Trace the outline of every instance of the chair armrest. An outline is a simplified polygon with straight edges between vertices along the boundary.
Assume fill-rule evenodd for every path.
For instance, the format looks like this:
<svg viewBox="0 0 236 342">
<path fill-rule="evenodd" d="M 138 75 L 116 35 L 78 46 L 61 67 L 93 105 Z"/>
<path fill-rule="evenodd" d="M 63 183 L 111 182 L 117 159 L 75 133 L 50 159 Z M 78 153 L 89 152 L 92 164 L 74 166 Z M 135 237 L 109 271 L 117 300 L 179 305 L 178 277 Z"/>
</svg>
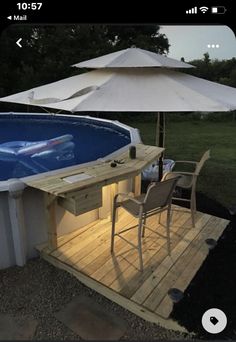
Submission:
<svg viewBox="0 0 236 342">
<path fill-rule="evenodd" d="M 132 201 L 139 205 L 141 205 L 144 203 L 139 201 L 138 200 L 126 193 L 117 193 L 114 198 L 114 201 L 117 202 L 117 198 L 120 196 L 123 197 L 122 201 L 126 200 L 127 199 Z"/>
<path fill-rule="evenodd" d="M 194 172 L 190 172 L 178 171 L 171 171 L 170 173 L 174 174 L 187 175 L 193 176 L 196 175 Z"/>
<path fill-rule="evenodd" d="M 198 164 L 198 162 L 194 161 L 179 160 L 178 160 L 174 162 L 176 163 L 174 164 L 179 163 L 185 163 L 188 164 L 186 163 L 193 164 Z"/>
</svg>

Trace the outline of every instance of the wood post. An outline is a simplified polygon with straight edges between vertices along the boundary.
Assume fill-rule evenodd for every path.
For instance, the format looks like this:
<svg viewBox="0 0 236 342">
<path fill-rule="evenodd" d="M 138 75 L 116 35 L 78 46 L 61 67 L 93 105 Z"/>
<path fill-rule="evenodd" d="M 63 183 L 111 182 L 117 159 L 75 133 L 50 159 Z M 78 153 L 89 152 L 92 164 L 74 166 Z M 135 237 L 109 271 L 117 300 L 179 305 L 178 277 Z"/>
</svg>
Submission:
<svg viewBox="0 0 236 342">
<path fill-rule="evenodd" d="M 110 214 L 111 207 L 110 203 L 111 203 L 110 185 L 106 185 L 108 186 L 103 186 L 102 191 L 102 207 L 99 208 L 99 218 L 102 219 L 106 219 Z"/>
<path fill-rule="evenodd" d="M 55 211 L 56 203 L 56 196 L 52 195 L 48 193 L 45 193 L 45 211 L 46 221 L 48 236 L 48 246 L 50 250 L 53 250 L 57 248 L 57 233 L 56 214 L 56 209 Z"/>
<path fill-rule="evenodd" d="M 141 194 L 141 174 L 140 174 L 134 177 L 134 195 L 137 196 Z"/>
<path fill-rule="evenodd" d="M 26 261 L 27 251 L 27 240 L 24 216 L 23 203 L 22 199 L 23 191 L 26 185 L 21 181 L 12 179 L 9 186 L 9 194 L 8 196 L 9 210 L 13 241 L 15 257 L 16 265 L 21 266 L 25 265 Z"/>
<path fill-rule="evenodd" d="M 164 147 L 165 131 L 165 116 L 163 112 L 159 112 L 161 113 L 158 113 L 158 119 L 159 133 L 158 146 L 160 147 Z M 163 162 L 164 154 L 163 152 L 159 158 L 159 175 L 158 180 L 161 181 L 163 174 Z M 157 142 L 157 132 L 156 134 L 156 144 Z"/>
</svg>

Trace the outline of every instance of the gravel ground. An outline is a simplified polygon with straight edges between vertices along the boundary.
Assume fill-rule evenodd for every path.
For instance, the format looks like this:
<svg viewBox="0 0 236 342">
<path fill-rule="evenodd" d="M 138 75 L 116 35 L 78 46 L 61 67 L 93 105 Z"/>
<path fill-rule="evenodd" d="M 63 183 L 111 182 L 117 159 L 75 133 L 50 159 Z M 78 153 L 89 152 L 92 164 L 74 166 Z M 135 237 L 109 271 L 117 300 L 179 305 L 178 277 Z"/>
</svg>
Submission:
<svg viewBox="0 0 236 342">
<path fill-rule="evenodd" d="M 74 296 L 83 295 L 91 297 L 98 303 L 102 305 L 108 312 L 112 312 L 123 318 L 126 322 L 128 328 L 121 340 L 140 340 L 171 339 L 190 339 L 191 335 L 176 332 L 164 329 L 152 323 L 147 322 L 126 310 L 90 289 L 85 286 L 74 277 L 65 271 L 56 268 L 40 258 L 31 260 L 23 267 L 13 267 L 0 271 L 0 312 L 10 314 L 17 317 L 21 320 L 27 318 L 36 319 L 39 323 L 35 333 L 34 339 L 39 340 L 53 339 L 60 340 L 79 340 L 81 338 L 54 317 L 54 313 L 66 305 Z"/>
</svg>

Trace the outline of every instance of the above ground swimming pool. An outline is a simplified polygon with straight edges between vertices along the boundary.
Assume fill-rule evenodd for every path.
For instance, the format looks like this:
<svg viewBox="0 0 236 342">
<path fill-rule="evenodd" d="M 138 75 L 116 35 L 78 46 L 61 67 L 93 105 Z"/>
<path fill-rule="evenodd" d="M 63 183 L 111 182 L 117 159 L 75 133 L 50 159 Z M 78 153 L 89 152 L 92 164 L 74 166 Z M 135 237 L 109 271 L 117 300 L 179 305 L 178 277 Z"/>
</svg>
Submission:
<svg viewBox="0 0 236 342">
<path fill-rule="evenodd" d="M 36 114 L 2 113 L 0 116 L 0 181 L 12 178 L 20 178 L 67 167 L 82 164 L 103 158 L 129 144 L 140 142 L 140 138 L 137 130 L 115 121 L 104 120 L 85 116 L 45 114 Z"/>
</svg>

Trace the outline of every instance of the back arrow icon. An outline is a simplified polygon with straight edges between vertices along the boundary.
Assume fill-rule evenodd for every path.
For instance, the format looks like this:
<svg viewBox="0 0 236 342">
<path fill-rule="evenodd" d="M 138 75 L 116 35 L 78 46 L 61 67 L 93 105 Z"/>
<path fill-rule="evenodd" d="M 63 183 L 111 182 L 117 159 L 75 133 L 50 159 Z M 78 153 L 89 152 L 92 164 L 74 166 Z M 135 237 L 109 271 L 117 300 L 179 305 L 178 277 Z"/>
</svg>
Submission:
<svg viewBox="0 0 236 342">
<path fill-rule="evenodd" d="M 22 48 L 22 45 L 20 43 L 22 39 L 23 38 L 19 38 L 16 42 L 17 45 L 21 48 Z"/>
</svg>

